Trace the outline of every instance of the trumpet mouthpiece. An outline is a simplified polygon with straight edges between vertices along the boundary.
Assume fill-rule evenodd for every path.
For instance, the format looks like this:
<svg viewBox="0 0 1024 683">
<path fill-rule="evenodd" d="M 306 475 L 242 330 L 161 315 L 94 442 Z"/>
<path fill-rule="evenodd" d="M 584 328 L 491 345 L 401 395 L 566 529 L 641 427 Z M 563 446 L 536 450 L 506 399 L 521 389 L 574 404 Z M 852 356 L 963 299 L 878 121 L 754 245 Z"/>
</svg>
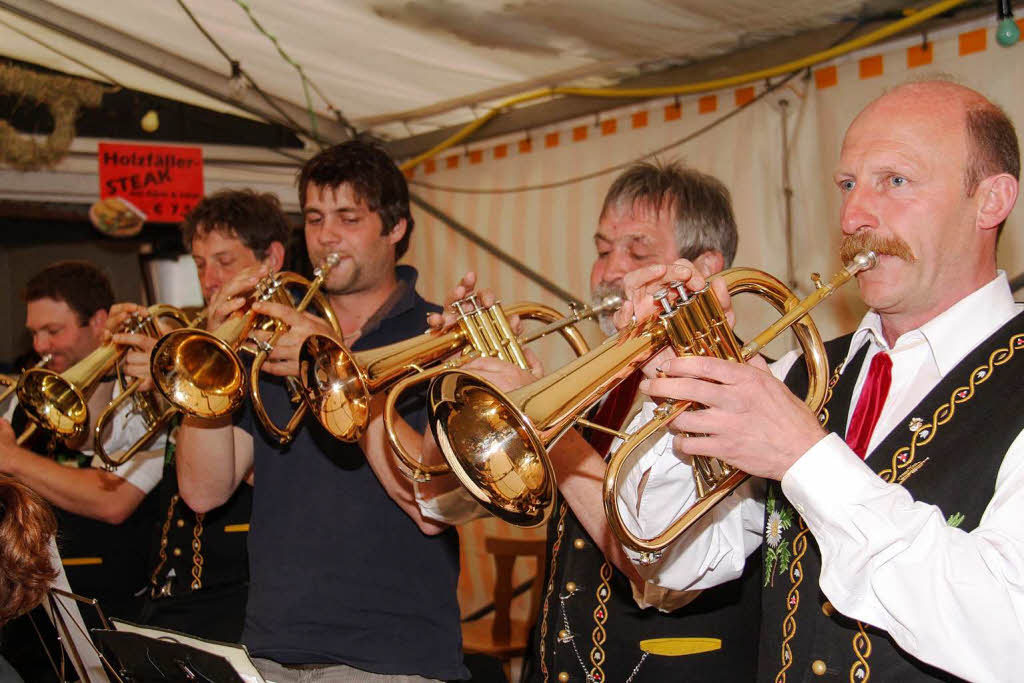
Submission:
<svg viewBox="0 0 1024 683">
<path fill-rule="evenodd" d="M 331 253 L 326 256 L 322 268 L 332 268 L 336 266 L 340 261 L 340 256 L 336 253 Z"/>
<path fill-rule="evenodd" d="M 860 252 L 856 255 L 849 265 L 853 273 L 869 270 L 877 265 L 878 259 L 874 251 L 869 250 Z"/>
</svg>

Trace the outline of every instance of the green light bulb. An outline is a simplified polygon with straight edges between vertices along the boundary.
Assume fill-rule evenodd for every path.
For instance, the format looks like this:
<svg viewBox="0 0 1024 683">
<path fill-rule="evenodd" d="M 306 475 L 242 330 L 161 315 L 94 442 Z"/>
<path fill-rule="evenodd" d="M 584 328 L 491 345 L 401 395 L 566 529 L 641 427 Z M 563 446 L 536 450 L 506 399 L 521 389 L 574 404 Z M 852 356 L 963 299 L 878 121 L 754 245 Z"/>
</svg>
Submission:
<svg viewBox="0 0 1024 683">
<path fill-rule="evenodd" d="M 1012 17 L 1006 17 L 999 22 L 996 33 L 996 40 L 1002 47 L 1010 47 L 1016 44 L 1020 36 L 1020 29 Z"/>
</svg>

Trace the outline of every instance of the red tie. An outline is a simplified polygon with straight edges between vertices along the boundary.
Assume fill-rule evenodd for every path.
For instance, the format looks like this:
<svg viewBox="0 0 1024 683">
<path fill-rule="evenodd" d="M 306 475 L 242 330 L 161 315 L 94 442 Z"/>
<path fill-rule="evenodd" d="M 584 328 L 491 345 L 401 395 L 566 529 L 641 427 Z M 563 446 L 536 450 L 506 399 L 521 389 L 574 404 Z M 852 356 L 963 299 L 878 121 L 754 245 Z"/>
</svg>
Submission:
<svg viewBox="0 0 1024 683">
<path fill-rule="evenodd" d="M 620 429 L 634 401 L 640 381 L 644 378 L 641 370 L 637 369 L 607 395 L 604 401 L 593 418 L 593 422 L 614 429 Z M 606 456 L 614 437 L 608 433 L 592 430 L 586 439 L 601 456 Z"/>
<path fill-rule="evenodd" d="M 867 377 L 862 389 L 846 435 L 846 442 L 862 460 L 866 457 L 867 448 L 887 396 L 891 383 L 892 360 L 886 352 L 879 352 L 873 356 Z"/>
</svg>

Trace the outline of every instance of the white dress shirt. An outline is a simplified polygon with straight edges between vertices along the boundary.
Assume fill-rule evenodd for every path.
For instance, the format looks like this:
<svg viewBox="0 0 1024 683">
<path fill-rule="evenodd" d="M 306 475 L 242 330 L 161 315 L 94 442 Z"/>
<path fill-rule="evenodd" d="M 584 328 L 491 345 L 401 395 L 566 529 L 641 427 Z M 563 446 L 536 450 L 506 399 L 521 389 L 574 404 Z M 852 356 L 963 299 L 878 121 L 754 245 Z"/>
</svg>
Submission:
<svg viewBox="0 0 1024 683">
<path fill-rule="evenodd" d="M 145 493 L 152 491 L 162 478 L 164 453 L 167 436 L 166 428 L 160 431 L 144 448 L 130 460 L 114 469 L 113 472 Z M 135 409 L 134 402 L 130 400 L 123 403 L 116 412 L 104 443 L 107 453 L 112 454 L 125 451 L 146 432 L 146 425 L 142 417 Z M 10 421 L 18 404 L 16 394 L 10 400 L 3 418 Z M 104 467 L 104 462 L 89 449 L 82 449 L 82 454 L 93 455 L 92 466 L 98 468 Z M 120 385 L 115 382 L 112 395 L 112 399 L 120 395 Z"/>
<path fill-rule="evenodd" d="M 914 500 L 903 486 L 885 483 L 834 433 L 807 450 L 780 481 L 784 494 L 805 520 L 822 553 L 821 589 L 840 613 L 888 631 L 902 649 L 921 660 L 973 681 L 1019 680 L 1020 647 L 1024 644 L 1024 431 L 1013 442 L 999 467 L 994 494 L 977 527 L 970 533 L 950 526 L 939 507 Z M 858 397 L 873 354 L 886 351 L 893 358 L 892 385 L 869 446 L 868 455 L 894 429 L 907 429 L 911 410 L 946 374 L 972 350 L 1023 308 L 1014 301 L 1003 271 L 995 279 L 922 326 L 901 336 L 890 350 L 882 334 L 879 315 L 869 311 L 852 339 L 847 360 L 867 343 L 868 352 L 853 394 Z M 648 579 L 677 590 L 711 586 L 739 576 L 745 557 L 759 546 L 764 524 L 763 503 L 738 492 L 708 515 L 714 519 L 688 531 L 655 565 L 637 568 Z M 670 437 L 664 436 L 641 457 L 619 491 L 619 509 L 632 532 L 649 538 L 666 527 L 695 495 L 689 459 L 672 453 Z M 797 359 L 796 352 L 773 364 L 772 373 L 782 378 Z M 649 468 L 648 482 L 638 502 L 636 485 Z"/>
</svg>

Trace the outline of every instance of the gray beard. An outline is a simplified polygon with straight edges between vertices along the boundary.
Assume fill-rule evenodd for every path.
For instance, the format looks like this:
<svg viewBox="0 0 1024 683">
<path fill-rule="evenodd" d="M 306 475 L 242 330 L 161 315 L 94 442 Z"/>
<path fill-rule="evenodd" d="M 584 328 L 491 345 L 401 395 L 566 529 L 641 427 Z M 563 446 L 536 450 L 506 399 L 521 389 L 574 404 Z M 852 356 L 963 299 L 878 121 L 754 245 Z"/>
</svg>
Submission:
<svg viewBox="0 0 1024 683">
<path fill-rule="evenodd" d="M 625 300 L 623 287 L 618 284 L 610 284 L 600 283 L 592 291 L 592 299 L 591 304 L 594 306 L 600 305 L 605 298 L 609 296 L 618 296 Z M 602 332 L 607 336 L 612 336 L 618 332 L 613 321 L 613 311 L 599 316 L 597 321 Z"/>
</svg>

